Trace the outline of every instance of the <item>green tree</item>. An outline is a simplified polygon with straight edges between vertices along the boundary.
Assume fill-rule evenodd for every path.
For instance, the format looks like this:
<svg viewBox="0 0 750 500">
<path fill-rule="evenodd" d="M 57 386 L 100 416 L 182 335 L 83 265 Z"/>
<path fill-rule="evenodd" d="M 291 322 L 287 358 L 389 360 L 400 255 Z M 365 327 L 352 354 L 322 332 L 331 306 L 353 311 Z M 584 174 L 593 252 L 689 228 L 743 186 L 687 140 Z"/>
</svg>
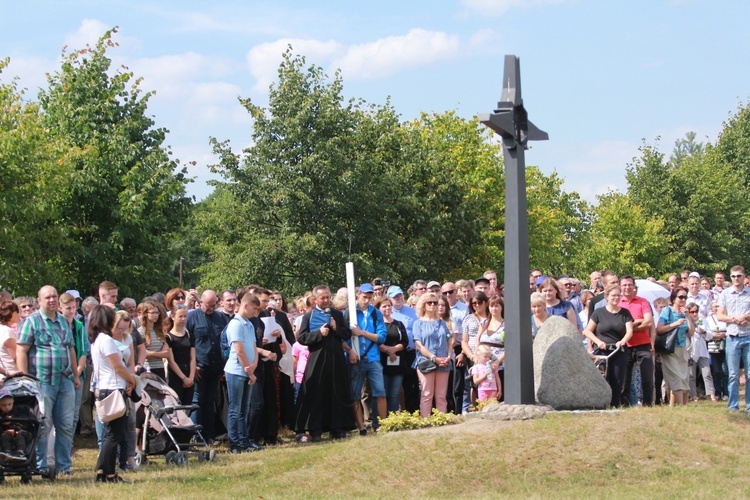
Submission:
<svg viewBox="0 0 750 500">
<path fill-rule="evenodd" d="M 50 197 L 46 195 L 47 190 L 56 188 L 60 183 L 56 171 L 64 150 L 58 142 L 49 140 L 37 103 L 25 101 L 14 80 L 6 84 L 0 83 L 0 225 L 2 232 L 0 239 L 0 288 L 6 288 L 17 294 L 35 294 L 42 283 L 58 283 L 63 279 L 58 256 L 52 249 L 58 247 L 64 234 L 55 222 L 54 209 Z M 8 63 L 7 59 L 0 62 L 0 74 Z"/>
<path fill-rule="evenodd" d="M 172 242 L 189 214 L 190 200 L 185 195 L 186 169 L 170 158 L 170 150 L 164 144 L 167 130 L 155 127 L 154 121 L 147 115 L 147 102 L 152 93 L 140 90 L 141 80 L 122 68 L 110 72 L 111 62 L 106 53 L 113 45 L 113 29 L 105 34 L 94 47 L 64 54 L 60 70 L 48 77 L 49 89 L 39 92 L 45 127 L 49 130 L 50 140 L 59 141 L 67 147 L 66 155 L 59 163 L 60 185 L 43 193 L 51 200 L 57 223 L 65 226 L 66 238 L 59 250 L 60 265 L 71 286 L 90 286 L 106 279 L 116 282 L 124 294 L 149 293 L 174 284 L 173 267 L 178 256 Z"/>
<path fill-rule="evenodd" d="M 221 162 L 214 169 L 226 178 L 221 192 L 209 202 L 234 205 L 236 218 L 228 223 L 243 227 L 241 233 L 226 229 L 208 237 L 213 225 L 222 226 L 210 209 L 199 212 L 201 229 L 214 245 L 206 249 L 213 258 L 199 269 L 207 286 L 218 287 L 258 282 L 298 293 L 319 282 L 342 284 L 344 263 L 352 259 L 359 279 L 369 279 L 377 275 L 403 283 L 425 275 L 444 276 L 465 264 L 468 245 L 479 238 L 479 204 L 469 202 L 469 186 L 462 177 L 456 175 L 456 166 L 447 153 L 426 132 L 440 117 L 402 125 L 391 105 L 375 106 L 342 97 L 343 82 L 337 73 L 331 82 L 318 66 L 305 67 L 305 59 L 287 51 L 279 68 L 279 83 L 271 88 L 268 109 L 259 107 L 246 98 L 240 101 L 253 117 L 252 146 L 236 156 L 226 142 L 212 141 Z"/>
<path fill-rule="evenodd" d="M 610 192 L 598 197 L 598 203 L 593 210 L 591 228 L 576 241 L 575 250 L 570 257 L 576 273 L 583 275 L 594 269 L 612 268 L 617 274 L 629 273 L 637 277 L 644 277 L 663 274 L 674 263 L 671 253 L 672 243 L 669 235 L 664 232 L 665 223 L 663 218 L 659 216 L 649 217 L 639 205 L 631 200 L 628 195 L 616 192 Z"/>
</svg>

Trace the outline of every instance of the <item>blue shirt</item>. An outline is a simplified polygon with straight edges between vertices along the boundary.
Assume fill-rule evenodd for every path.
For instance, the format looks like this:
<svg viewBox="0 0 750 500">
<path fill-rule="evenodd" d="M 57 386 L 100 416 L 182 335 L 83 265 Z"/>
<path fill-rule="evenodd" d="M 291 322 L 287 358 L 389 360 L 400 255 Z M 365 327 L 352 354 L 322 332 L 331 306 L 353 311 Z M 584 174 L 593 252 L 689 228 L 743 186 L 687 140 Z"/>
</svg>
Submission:
<svg viewBox="0 0 750 500">
<path fill-rule="evenodd" d="M 221 334 L 227 323 L 227 318 L 224 313 L 215 311 L 211 314 L 207 315 L 200 309 L 189 310 L 185 328 L 195 336 L 195 344 L 197 365 L 202 369 L 213 369 L 218 373 L 224 363 L 221 348 Z"/>
<path fill-rule="evenodd" d="M 242 343 L 248 362 L 252 364 L 255 359 L 256 341 L 255 330 L 251 322 L 243 318 L 237 314 L 229 323 L 226 328 L 226 332 L 227 340 L 230 346 L 230 352 L 224 368 L 225 373 L 231 374 L 244 377 L 248 377 L 241 362 L 239 361 L 236 350 L 236 343 Z"/>
<path fill-rule="evenodd" d="M 451 334 L 446 324 L 443 320 L 431 321 L 418 320 L 413 324 L 414 339 L 422 344 L 431 353 L 437 357 L 446 357 L 449 355 L 448 350 L 448 344 Z M 438 366 L 437 371 L 451 371 L 451 365 L 445 366 Z M 417 350 L 417 363 L 423 359 L 428 359 L 422 354 L 420 350 Z"/>
<path fill-rule="evenodd" d="M 669 306 L 667 306 L 662 309 L 659 319 L 659 323 L 666 325 L 676 322 L 679 318 L 685 318 L 684 313 L 677 313 Z M 687 342 L 686 342 L 688 330 L 688 325 L 686 321 L 684 325 L 677 327 L 678 333 L 675 345 L 677 347 L 685 347 Z"/>
<path fill-rule="evenodd" d="M 392 309 L 392 317 L 397 320 L 403 323 L 407 331 L 408 341 L 408 350 L 414 350 L 415 348 L 413 330 L 413 325 L 417 318 L 416 312 L 411 307 L 404 305 L 401 309 L 397 310 L 394 305 Z"/>
<path fill-rule="evenodd" d="M 356 310 L 358 327 L 364 331 L 377 334 L 378 339 L 376 343 L 362 336 L 357 337 L 353 336 L 347 343 L 351 346 L 352 342 L 359 341 L 359 352 L 361 357 L 366 354 L 366 360 L 373 362 L 380 362 L 380 353 L 378 348 L 378 344 L 384 344 L 387 333 L 382 313 L 373 306 L 368 304 L 368 309 L 364 313 L 358 306 Z M 345 316 L 348 321 L 348 310 Z"/>
</svg>

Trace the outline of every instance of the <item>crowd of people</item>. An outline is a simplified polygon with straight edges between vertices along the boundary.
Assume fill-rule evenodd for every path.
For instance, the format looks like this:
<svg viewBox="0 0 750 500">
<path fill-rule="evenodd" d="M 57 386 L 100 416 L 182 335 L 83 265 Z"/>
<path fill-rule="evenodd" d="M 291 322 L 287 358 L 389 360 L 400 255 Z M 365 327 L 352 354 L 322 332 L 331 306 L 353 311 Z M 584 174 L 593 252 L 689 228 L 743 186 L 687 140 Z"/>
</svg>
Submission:
<svg viewBox="0 0 750 500">
<path fill-rule="evenodd" d="M 118 299 L 118 286 L 106 280 L 99 285 L 97 296 L 82 297 L 75 289 L 61 294 L 52 286 L 42 286 L 36 298 L 0 295 L 0 379 L 27 373 L 39 379 L 45 414 L 34 451 L 40 472 L 53 466 L 59 475 L 71 474 L 73 435 L 97 436 L 100 450 L 95 472 L 97 482 L 123 482 L 118 470 L 138 470 L 135 456 L 140 442 L 132 402 L 138 399 L 139 376 L 146 371 L 165 380 L 180 402 L 197 406 L 191 416 L 208 442 L 226 438 L 231 453 L 253 452 L 281 442 L 280 427 L 291 429 L 299 442 L 320 442 L 326 432 L 334 439 L 379 432 L 380 422 L 391 411 L 406 410 L 427 417 L 433 411 L 465 413 L 484 400 L 503 400 L 505 343 L 504 289 L 493 270 L 476 279 L 444 282 L 418 280 L 406 289 L 379 278 L 357 286 L 354 304 L 348 304 L 346 287 L 333 292 L 323 284 L 289 302 L 280 292 L 254 285 L 220 291 L 176 288 L 141 299 Z M 726 400 L 730 411 L 739 411 L 740 368 L 750 366 L 750 286 L 742 266 L 734 266 L 728 284 L 723 273 L 716 273 L 713 282 L 693 271 L 672 275 L 655 285 L 663 291 L 650 300 L 639 296 L 635 278 L 607 270 L 591 273 L 588 286 L 573 277 L 544 275 L 538 268 L 530 272 L 531 331 L 520 333 L 535 337 L 550 316 L 564 317 L 580 332 L 582 343 L 593 358 L 605 354 L 609 360 L 606 378 L 612 390 L 612 407 L 661 404 L 680 405 L 703 396 L 714 401 Z M 120 417 L 98 419 L 95 402 L 110 401 L 113 393 L 120 394 L 128 409 Z M 29 439 L 3 432 L 0 453 L 11 458 L 22 446 L 13 439 Z M 0 417 L 12 410 L 12 394 L 0 388 Z M 674 337 L 671 352 L 655 353 L 655 344 L 661 335 Z"/>
</svg>

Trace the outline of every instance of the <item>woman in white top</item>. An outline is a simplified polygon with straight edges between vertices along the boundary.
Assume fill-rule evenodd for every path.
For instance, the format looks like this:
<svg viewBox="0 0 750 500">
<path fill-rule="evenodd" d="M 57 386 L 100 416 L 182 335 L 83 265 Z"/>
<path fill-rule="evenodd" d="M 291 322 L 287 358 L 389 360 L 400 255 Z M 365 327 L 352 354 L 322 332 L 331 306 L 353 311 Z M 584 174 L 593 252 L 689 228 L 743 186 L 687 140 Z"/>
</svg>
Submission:
<svg viewBox="0 0 750 500">
<path fill-rule="evenodd" d="M 5 301 L 0 306 L 0 381 L 4 380 L 7 376 L 15 374 L 18 370 L 16 364 L 16 333 L 12 327 L 15 323 L 17 325 L 19 321 L 19 308 L 13 301 Z"/>
<path fill-rule="evenodd" d="M 122 352 L 116 342 L 112 337 L 112 331 L 115 325 L 115 313 L 113 309 L 107 306 L 97 305 L 91 312 L 88 319 L 88 330 L 89 336 L 92 341 L 91 353 L 93 365 L 93 376 L 96 381 L 96 400 L 101 401 L 114 391 L 120 392 L 126 403 L 129 407 L 129 396 L 136 383 L 134 376 L 129 372 L 123 361 Z M 116 472 L 117 448 L 118 444 L 123 441 L 126 432 L 128 415 L 126 414 L 105 424 L 105 434 L 96 465 L 96 482 L 125 482 Z"/>
</svg>

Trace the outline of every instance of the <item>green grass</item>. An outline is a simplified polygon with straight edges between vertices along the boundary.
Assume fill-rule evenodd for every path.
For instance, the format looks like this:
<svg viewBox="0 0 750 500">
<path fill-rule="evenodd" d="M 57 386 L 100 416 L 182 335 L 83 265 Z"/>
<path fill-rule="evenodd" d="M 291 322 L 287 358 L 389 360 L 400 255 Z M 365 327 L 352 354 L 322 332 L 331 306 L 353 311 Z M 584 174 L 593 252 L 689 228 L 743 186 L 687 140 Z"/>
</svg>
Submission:
<svg viewBox="0 0 750 500">
<path fill-rule="evenodd" d="M 232 456 L 223 451 L 215 464 L 198 463 L 193 455 L 185 468 L 164 465 L 163 457 L 157 457 L 139 473 L 126 475 L 133 485 L 94 485 L 92 476 L 97 450 L 82 447 L 74 458 L 75 476 L 51 483 L 35 477 L 30 486 L 20 484 L 18 478 L 8 478 L 0 488 L 0 497 L 7 498 L 232 498 L 365 497 L 369 498 L 482 497 L 541 498 L 609 497 L 626 498 L 745 498 L 750 490 L 748 463 L 750 446 L 750 419 L 743 413 L 730 415 L 724 404 L 700 403 L 680 408 L 634 408 L 615 413 L 578 414 L 554 413 L 533 421 L 495 422 L 476 420 L 445 427 L 396 432 L 315 445 L 288 444 L 253 454 Z"/>
</svg>

